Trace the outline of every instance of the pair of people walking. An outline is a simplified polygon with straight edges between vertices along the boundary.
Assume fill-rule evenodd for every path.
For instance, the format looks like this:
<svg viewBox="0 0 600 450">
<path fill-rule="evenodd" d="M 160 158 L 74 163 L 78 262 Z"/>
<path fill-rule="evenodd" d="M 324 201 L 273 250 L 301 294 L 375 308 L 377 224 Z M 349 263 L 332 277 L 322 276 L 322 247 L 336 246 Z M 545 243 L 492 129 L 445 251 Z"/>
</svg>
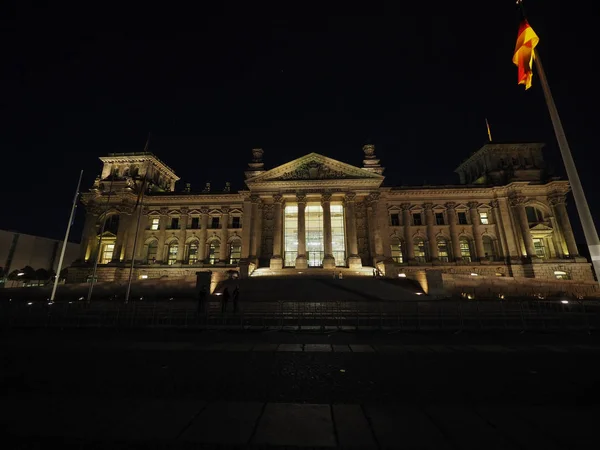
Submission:
<svg viewBox="0 0 600 450">
<path fill-rule="evenodd" d="M 238 309 L 239 291 L 239 286 L 236 286 L 231 295 L 228 287 L 224 288 L 221 298 L 221 312 L 224 313 L 227 311 L 227 305 L 231 296 L 233 299 L 233 309 L 236 313 Z"/>
</svg>

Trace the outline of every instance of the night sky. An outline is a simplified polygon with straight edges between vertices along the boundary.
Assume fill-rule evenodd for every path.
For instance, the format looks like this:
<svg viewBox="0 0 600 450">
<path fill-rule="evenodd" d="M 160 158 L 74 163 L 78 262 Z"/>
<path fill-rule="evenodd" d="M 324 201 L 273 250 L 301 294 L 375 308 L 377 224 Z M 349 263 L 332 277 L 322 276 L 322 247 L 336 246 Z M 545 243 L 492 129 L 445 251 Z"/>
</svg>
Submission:
<svg viewBox="0 0 600 450">
<path fill-rule="evenodd" d="M 328 16 L 324 10 L 310 16 L 272 17 L 264 11 L 239 11 L 234 15 L 209 16 L 190 11 L 158 11 L 152 20 L 131 11 L 106 12 L 75 11 L 64 5 L 48 7 L 21 6 L 1 21 L 3 42 L 0 146 L 4 171 L 0 228 L 62 239 L 80 169 L 84 169 L 83 190 L 87 190 L 102 168 L 98 157 L 111 152 L 143 151 L 148 132 L 153 133 L 149 148 L 182 178 L 178 190 L 188 181 L 199 191 L 207 180 L 218 191 L 230 180 L 234 190 L 243 189 L 243 174 L 254 147 L 263 147 L 267 169 L 314 151 L 354 165 L 362 165 L 362 144 L 373 143 L 385 169 L 386 186 L 459 183 L 453 168 L 487 141 L 485 116 L 490 122 L 494 141 L 546 141 L 545 157 L 560 176 L 564 171 L 537 75 L 529 92 L 516 84 L 517 70 L 511 61 L 518 28 L 516 7 L 513 0 L 478 2 L 421 2 L 417 5 L 381 9 L 358 16 Z M 594 13 L 567 8 L 571 2 L 528 0 L 529 21 L 542 40 L 538 46 L 593 213 L 600 217 L 600 196 L 594 191 L 598 88 L 593 60 L 598 43 Z M 83 218 L 80 207 L 71 240 L 79 241 Z M 572 216 L 579 242 L 583 242 L 577 217 Z M 118 16 L 119 26 L 109 21 Z"/>
</svg>

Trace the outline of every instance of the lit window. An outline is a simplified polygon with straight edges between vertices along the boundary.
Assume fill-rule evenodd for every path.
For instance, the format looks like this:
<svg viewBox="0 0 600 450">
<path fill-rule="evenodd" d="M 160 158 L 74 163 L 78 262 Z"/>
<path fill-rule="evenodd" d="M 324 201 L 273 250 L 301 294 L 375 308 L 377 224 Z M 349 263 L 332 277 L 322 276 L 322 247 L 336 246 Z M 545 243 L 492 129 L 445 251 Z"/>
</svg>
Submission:
<svg viewBox="0 0 600 450">
<path fill-rule="evenodd" d="M 444 225 L 444 214 L 442 213 L 435 213 L 435 218 L 437 226 L 438 225 Z"/>
<path fill-rule="evenodd" d="M 323 219 L 323 209 L 321 205 L 309 203 L 305 208 L 306 247 L 307 255 L 308 265 L 312 267 L 317 267 L 322 266 L 322 262 L 324 257 L 324 242 Z"/>
<path fill-rule="evenodd" d="M 229 264 L 233 265 L 238 264 L 241 258 L 241 242 L 238 240 L 236 240 L 230 244 L 230 257 Z"/>
<path fill-rule="evenodd" d="M 295 204 L 286 204 L 284 214 L 284 265 L 289 267 L 294 266 L 298 251 L 298 206 Z"/>
<path fill-rule="evenodd" d="M 175 241 L 168 245 L 168 256 L 167 263 L 168 265 L 172 265 L 176 264 L 177 260 L 178 247 L 178 243 Z"/>
<path fill-rule="evenodd" d="M 241 217 L 235 216 L 232 219 L 232 224 L 231 228 L 236 229 L 242 228 L 241 227 Z"/>
<path fill-rule="evenodd" d="M 481 224 L 486 225 L 490 224 L 489 223 L 488 214 L 487 212 L 480 212 L 479 215 Z"/>
<path fill-rule="evenodd" d="M 390 220 L 391 226 L 399 226 L 400 224 L 399 214 L 395 213 L 390 215 Z"/>
<path fill-rule="evenodd" d="M 540 258 L 545 258 L 546 256 L 545 246 L 544 239 L 540 238 L 535 238 L 534 237 L 533 242 L 535 253 L 535 255 Z"/>
<path fill-rule="evenodd" d="M 413 219 L 413 225 L 417 226 L 422 225 L 422 218 L 420 213 L 415 213 L 412 215 Z"/>
<path fill-rule="evenodd" d="M 466 212 L 459 212 L 457 213 L 458 217 L 458 223 L 462 225 L 464 225 L 468 224 L 467 216 Z"/>
<path fill-rule="evenodd" d="M 216 240 L 214 240 L 210 243 L 209 248 L 209 262 L 212 266 L 213 265 L 219 262 L 220 256 L 220 242 Z"/>
<path fill-rule="evenodd" d="M 189 244 L 188 249 L 188 264 L 196 264 L 198 259 L 198 241 L 194 241 Z"/>
<path fill-rule="evenodd" d="M 395 238 L 394 240 L 393 238 L 391 245 L 390 244 L 391 250 L 391 256 L 394 262 L 399 263 L 403 263 L 403 256 L 402 245 L 401 241 L 397 238 Z"/>
<path fill-rule="evenodd" d="M 459 241 L 459 245 L 461 253 L 461 257 L 464 261 L 471 262 L 471 250 L 469 241 L 465 238 L 461 238 Z"/>
<path fill-rule="evenodd" d="M 421 263 L 425 263 L 428 259 L 427 248 L 426 242 L 422 239 L 417 237 L 414 241 L 414 250 L 415 260 Z"/>
<path fill-rule="evenodd" d="M 344 207 L 340 204 L 333 204 L 330 206 L 331 220 L 332 244 L 332 251 L 335 261 L 336 266 L 346 266 L 345 255 L 346 257 L 345 248 L 345 239 L 344 216 Z"/>
<path fill-rule="evenodd" d="M 448 243 L 446 239 L 441 238 L 437 240 L 438 254 L 439 260 L 443 262 L 448 262 L 449 260 L 449 250 Z"/>
<path fill-rule="evenodd" d="M 102 245 L 101 259 L 100 263 L 103 264 L 107 264 L 111 262 L 112 260 L 115 247 L 115 243 L 106 243 Z"/>
<path fill-rule="evenodd" d="M 151 226 L 150 229 L 153 230 L 158 230 L 159 228 L 159 223 L 160 219 L 158 218 L 152 218 L 151 222 Z"/>
<path fill-rule="evenodd" d="M 556 279 L 563 280 L 569 280 L 571 279 L 569 275 L 564 271 L 554 271 L 554 276 L 555 274 Z"/>
</svg>

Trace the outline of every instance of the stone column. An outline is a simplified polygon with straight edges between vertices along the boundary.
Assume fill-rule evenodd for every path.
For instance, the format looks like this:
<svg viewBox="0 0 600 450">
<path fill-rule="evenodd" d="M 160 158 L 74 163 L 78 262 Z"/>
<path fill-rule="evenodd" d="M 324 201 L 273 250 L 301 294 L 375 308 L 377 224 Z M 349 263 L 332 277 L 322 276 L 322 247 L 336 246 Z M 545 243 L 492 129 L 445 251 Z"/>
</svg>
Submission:
<svg viewBox="0 0 600 450">
<path fill-rule="evenodd" d="M 356 221 L 355 204 L 356 194 L 351 192 L 346 194 L 344 199 L 345 207 L 346 229 L 346 250 L 348 253 L 347 263 L 349 268 L 354 269 L 362 267 L 362 262 L 360 257 L 358 254 L 358 247 L 357 234 Z"/>
<path fill-rule="evenodd" d="M 96 237 L 96 224 L 98 220 L 98 216 L 94 214 L 88 210 L 86 214 L 81 243 L 80 247 L 80 251 L 79 258 L 82 262 L 93 262 L 91 255 L 93 251 L 94 242 L 97 238 Z"/>
<path fill-rule="evenodd" d="M 549 216 L 550 225 L 553 230 L 552 234 L 551 241 L 556 258 L 564 258 L 569 256 L 568 251 L 566 247 L 566 241 L 563 236 L 561 228 L 558 223 L 557 216 Z"/>
<path fill-rule="evenodd" d="M 128 239 L 126 250 L 126 260 L 129 261 L 135 256 L 136 261 L 141 261 L 143 258 L 142 251 L 144 247 L 146 236 L 144 232 L 148 225 L 149 209 L 145 207 L 142 211 L 139 223 L 139 227 L 137 229 L 138 237 L 136 245 L 136 249 L 133 248 L 134 244 L 137 222 L 138 217 L 137 216 L 138 212 L 137 211 L 132 219 L 132 223 L 130 229 L 130 239 Z"/>
<path fill-rule="evenodd" d="M 221 209 L 221 226 L 220 239 L 221 243 L 220 248 L 220 260 L 223 262 L 228 263 L 229 255 L 228 241 L 229 219 L 229 207 L 223 206 Z"/>
<path fill-rule="evenodd" d="M 525 246 L 527 257 L 536 258 L 536 255 L 532 237 L 524 204 L 526 200 L 525 197 L 517 196 L 510 199 L 511 204 L 515 212 L 516 218 L 519 225 Z"/>
<path fill-rule="evenodd" d="M 203 263 L 207 257 L 207 252 L 206 254 L 207 247 L 206 245 L 207 239 L 208 219 L 209 207 L 201 207 L 200 210 L 201 214 L 200 218 L 199 245 L 199 251 L 198 260 Z"/>
<path fill-rule="evenodd" d="M 186 259 L 187 254 L 186 247 L 186 232 L 189 215 L 188 214 L 189 210 L 187 207 L 183 207 L 180 209 L 181 213 L 179 224 L 180 229 L 177 233 L 178 239 L 178 244 L 177 263 L 180 264 L 187 262 Z"/>
<path fill-rule="evenodd" d="M 577 246 L 566 208 L 565 197 L 562 195 L 551 197 L 549 200 L 555 212 L 561 230 L 567 245 L 568 252 L 570 257 L 577 257 L 579 254 Z"/>
<path fill-rule="evenodd" d="M 410 209 L 411 205 L 409 203 L 405 203 L 400 205 L 402 209 L 403 221 L 404 232 L 405 248 L 407 253 L 404 257 L 405 262 L 414 261 L 414 243 L 412 238 L 411 221 L 411 214 Z"/>
<path fill-rule="evenodd" d="M 515 225 L 515 218 L 510 209 L 508 200 L 505 196 L 498 199 L 499 213 L 502 219 L 503 228 L 502 230 L 506 237 L 507 252 L 506 256 L 510 259 L 511 257 L 518 258 L 522 255 L 521 246 L 518 241 L 517 232 L 518 223 Z"/>
<path fill-rule="evenodd" d="M 429 251 L 431 256 L 431 260 L 435 261 L 439 259 L 439 253 L 435 234 L 434 223 L 433 203 L 427 203 L 423 205 L 425 210 L 425 214 L 427 231 L 427 235 L 429 243 Z"/>
<path fill-rule="evenodd" d="M 459 235 L 457 227 L 457 214 L 455 208 L 457 203 L 451 202 L 446 203 L 449 230 L 451 239 L 452 250 L 454 261 L 461 261 L 462 259 L 460 248 L 460 244 Z"/>
<path fill-rule="evenodd" d="M 493 223 L 494 223 L 496 228 L 497 236 L 500 246 L 501 256 L 505 258 L 509 255 L 508 245 L 507 243 L 506 232 L 504 227 L 502 215 L 500 209 L 500 205 L 498 200 L 493 200 L 489 203 L 492 208 Z"/>
<path fill-rule="evenodd" d="M 321 203 L 323 210 L 323 219 L 324 241 L 324 258 L 322 262 L 323 268 L 328 269 L 335 269 L 335 259 L 332 252 L 332 239 L 331 216 L 330 206 L 331 198 L 331 193 L 324 193 L 321 197 Z"/>
<path fill-rule="evenodd" d="M 254 239 L 256 240 L 256 250 L 257 268 L 258 266 L 258 260 L 261 255 L 262 247 L 263 218 L 264 214 L 264 205 L 262 201 L 259 201 L 257 208 L 257 213 L 255 217 Z"/>
<path fill-rule="evenodd" d="M 298 269 L 304 269 L 308 267 L 306 251 L 306 233 L 305 218 L 306 196 L 303 194 L 297 194 L 298 214 L 298 253 L 295 266 Z"/>
<path fill-rule="evenodd" d="M 383 259 L 383 245 L 381 235 L 381 230 L 378 225 L 377 210 L 379 197 L 379 193 L 370 193 L 367 198 L 367 219 L 369 231 L 369 237 L 371 253 L 374 265 L 378 262 Z"/>
<path fill-rule="evenodd" d="M 251 244 L 252 220 L 252 203 L 250 198 L 247 194 L 244 200 L 243 204 L 242 227 L 242 244 L 241 259 L 247 262 L 250 256 Z"/>
<path fill-rule="evenodd" d="M 274 270 L 280 269 L 283 267 L 282 250 L 282 239 L 283 235 L 282 224 L 283 217 L 282 206 L 283 197 L 278 194 L 273 196 L 274 206 L 274 220 L 273 243 L 273 255 L 270 261 L 270 268 Z"/>
<path fill-rule="evenodd" d="M 472 226 L 475 245 L 476 255 L 476 261 L 480 261 L 484 259 L 485 255 L 483 244 L 481 229 L 481 224 L 480 217 L 478 211 L 478 202 L 469 202 L 468 205 L 470 209 L 470 214 Z"/>
<path fill-rule="evenodd" d="M 121 260 L 124 260 L 125 254 L 125 247 L 127 242 L 128 236 L 128 229 L 131 223 L 132 216 L 131 212 L 121 212 L 119 215 L 119 224 L 117 232 L 117 236 L 115 242 L 115 246 L 112 259 L 112 262 L 121 262 Z"/>
<path fill-rule="evenodd" d="M 251 226 L 250 247 L 249 259 L 256 264 L 257 254 L 258 241 L 257 237 L 259 225 L 259 210 L 260 198 L 256 194 L 251 197 L 252 206 L 251 204 L 251 215 L 252 221 Z"/>
<path fill-rule="evenodd" d="M 168 218 L 168 208 L 160 208 L 160 215 L 158 235 L 157 262 L 162 264 L 166 264 L 168 255 L 166 253 L 165 243 L 166 237 L 166 230 Z"/>
</svg>

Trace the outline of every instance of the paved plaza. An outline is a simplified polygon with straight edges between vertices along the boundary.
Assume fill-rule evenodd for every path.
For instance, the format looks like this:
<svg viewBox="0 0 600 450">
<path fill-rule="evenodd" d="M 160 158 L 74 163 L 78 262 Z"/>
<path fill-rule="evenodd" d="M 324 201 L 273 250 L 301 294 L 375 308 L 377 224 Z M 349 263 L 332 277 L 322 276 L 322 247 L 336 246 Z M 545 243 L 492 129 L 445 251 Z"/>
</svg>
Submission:
<svg viewBox="0 0 600 450">
<path fill-rule="evenodd" d="M 600 341 L 594 335 L 509 333 L 505 334 L 303 333 L 267 332 L 188 332 L 164 331 L 52 330 L 12 330 L 2 338 L 2 431 L 11 448 L 155 448 L 419 448 L 435 449 L 506 448 L 589 448 L 600 412 L 597 359 L 600 354 Z"/>
</svg>

